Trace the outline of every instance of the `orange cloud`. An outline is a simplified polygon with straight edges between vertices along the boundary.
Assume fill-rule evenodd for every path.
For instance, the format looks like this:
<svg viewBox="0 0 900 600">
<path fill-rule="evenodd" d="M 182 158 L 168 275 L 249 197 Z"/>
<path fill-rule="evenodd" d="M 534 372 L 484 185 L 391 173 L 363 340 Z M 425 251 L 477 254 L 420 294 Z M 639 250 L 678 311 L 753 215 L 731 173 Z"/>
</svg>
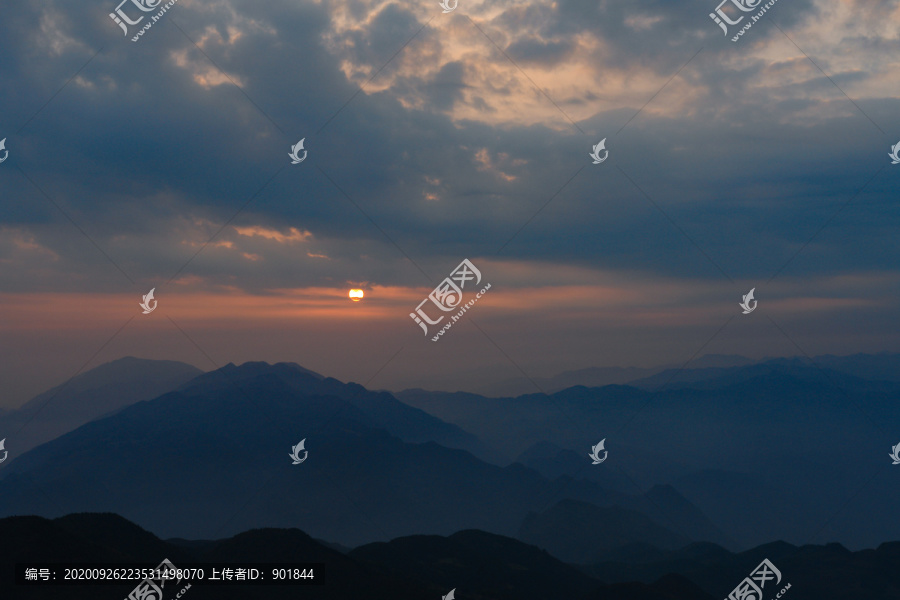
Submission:
<svg viewBox="0 0 900 600">
<path fill-rule="evenodd" d="M 279 243 L 304 242 L 312 237 L 312 233 L 305 230 L 301 232 L 297 228 L 291 227 L 287 235 L 273 229 L 268 229 L 261 226 L 251 226 L 249 227 L 234 227 L 235 231 L 240 235 L 248 237 L 258 236 L 275 241 Z"/>
</svg>

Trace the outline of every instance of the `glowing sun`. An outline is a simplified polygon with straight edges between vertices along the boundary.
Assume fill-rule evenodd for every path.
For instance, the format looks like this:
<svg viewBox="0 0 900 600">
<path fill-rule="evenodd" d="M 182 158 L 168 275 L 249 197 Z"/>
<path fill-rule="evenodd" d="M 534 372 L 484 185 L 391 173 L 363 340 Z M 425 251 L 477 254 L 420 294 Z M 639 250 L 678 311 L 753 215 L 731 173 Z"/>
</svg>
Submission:
<svg viewBox="0 0 900 600">
<path fill-rule="evenodd" d="M 353 302 L 357 302 L 361 300 L 364 296 L 363 290 L 359 289 L 350 289 L 349 292 L 349 297 Z"/>
</svg>

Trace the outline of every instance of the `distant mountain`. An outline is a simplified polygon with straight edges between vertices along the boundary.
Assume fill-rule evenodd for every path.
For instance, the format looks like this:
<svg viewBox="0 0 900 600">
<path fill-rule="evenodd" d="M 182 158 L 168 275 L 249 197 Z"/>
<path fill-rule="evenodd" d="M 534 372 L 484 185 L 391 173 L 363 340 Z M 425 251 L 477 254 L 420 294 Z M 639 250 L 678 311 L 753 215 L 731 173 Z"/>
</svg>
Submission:
<svg viewBox="0 0 900 600">
<path fill-rule="evenodd" d="M 608 385 L 627 384 L 640 379 L 646 378 L 666 370 L 680 368 L 682 365 L 665 365 L 654 367 L 593 367 L 563 372 L 551 377 L 515 378 L 493 384 L 481 385 L 476 391 L 485 396 L 492 397 L 514 397 L 537 392 L 536 385 L 544 392 L 551 394 L 574 386 L 595 387 L 603 387 Z M 690 369 L 712 368 L 724 368 L 754 364 L 754 360 L 738 355 L 707 354 L 690 362 Z"/>
<path fill-rule="evenodd" d="M 741 548 L 780 538 L 796 543 L 837 540 L 857 549 L 900 537 L 900 522 L 883 498 L 900 497 L 900 479 L 893 477 L 888 455 L 900 428 L 900 383 L 884 377 L 892 356 L 876 355 L 870 368 L 866 355 L 833 360 L 839 371 L 804 359 L 774 359 L 739 367 L 716 367 L 680 373 L 667 387 L 657 387 L 675 373 L 659 374 L 659 379 L 643 382 L 649 389 L 615 385 L 601 388 L 574 387 L 546 396 L 534 393 L 516 398 L 486 398 L 472 394 L 408 391 L 398 394 L 400 399 L 467 429 L 484 441 L 550 478 L 568 476 L 595 481 L 606 489 L 621 492 L 668 482 Z M 603 438 L 610 458 L 602 465 L 591 466 L 586 454 Z M 870 374 L 871 380 L 849 374 L 850 369 Z"/>
<path fill-rule="evenodd" d="M 858 354 L 847 356 L 824 355 L 814 357 L 815 363 L 824 367 L 838 371 L 864 379 L 875 381 L 879 380 L 896 382 L 900 381 L 900 354 L 884 352 L 876 354 Z"/>
<path fill-rule="evenodd" d="M 692 369 L 713 368 L 723 368 L 747 366 L 761 362 L 739 355 L 713 354 L 706 354 L 692 361 L 688 364 L 688 368 Z"/>
<path fill-rule="evenodd" d="M 0 439 L 7 438 L 6 448 L 10 453 L 10 460 L 47 441 L 51 440 L 95 419 L 111 414 L 127 406 L 153 398 L 172 390 L 204 372 L 191 365 L 175 361 L 142 359 L 126 357 L 99 366 L 75 377 L 35 397 L 17 410 L 0 415 Z M 0 468 L 8 466 L 9 460 Z"/>
<path fill-rule="evenodd" d="M 477 390 L 484 396 L 493 397 L 513 397 L 530 394 L 537 392 L 536 384 L 543 392 L 554 393 L 573 386 L 600 387 L 616 384 L 625 384 L 631 381 L 653 375 L 665 369 L 666 367 L 645 368 L 633 367 L 592 367 L 583 369 L 562 372 L 552 377 L 542 378 L 514 378 L 493 384 L 483 385 Z"/>
<path fill-rule="evenodd" d="M 688 365 L 672 364 L 650 367 L 593 367 L 562 372 L 551 377 L 514 378 L 491 384 L 485 384 L 471 390 L 477 395 L 495 398 L 513 398 L 542 391 L 551 394 L 573 387 L 604 387 L 610 385 L 629 385 L 645 389 L 654 389 L 668 382 L 675 386 L 704 380 L 735 372 L 734 368 L 763 363 L 774 363 L 797 360 L 812 365 L 811 361 L 804 357 L 751 359 L 740 355 L 708 354 L 692 360 Z M 867 380 L 900 381 L 900 354 L 883 352 L 876 354 L 859 354 L 847 356 L 822 355 L 812 358 L 817 365 Z M 409 389 L 398 393 L 398 397 L 410 393 L 415 394 L 424 390 Z"/>
<path fill-rule="evenodd" d="M 625 386 L 608 386 L 603 388 L 574 387 L 546 396 L 542 394 L 529 394 L 513 398 L 488 398 L 464 392 L 430 392 L 423 390 L 407 390 L 396 395 L 399 400 L 436 416 L 441 419 L 458 425 L 509 456 L 519 456 L 537 443 L 548 441 L 570 449 L 573 438 L 579 439 L 589 453 L 591 445 L 598 443 L 617 422 L 621 423 L 647 395 L 644 391 Z M 550 437 L 548 432 L 558 432 L 556 439 Z M 600 419 L 605 423 L 601 428 L 595 426 Z M 589 414 L 590 420 L 582 420 Z"/>
<path fill-rule="evenodd" d="M 695 506 L 689 502 L 670 485 L 656 485 L 643 495 L 642 502 L 629 504 L 634 508 L 662 523 L 675 523 L 686 531 L 690 531 L 692 539 L 700 539 L 717 543 L 730 548 L 738 547 L 736 542 L 721 531 Z M 597 481 L 601 485 L 610 490 L 622 490 L 633 489 L 634 483 L 625 473 L 617 469 L 585 468 L 586 453 L 580 454 L 570 450 L 562 449 L 548 442 L 539 442 L 518 457 L 517 462 L 536 470 L 546 477 L 553 479 L 571 476 Z"/>
<path fill-rule="evenodd" d="M 741 364 L 740 357 L 725 357 L 721 360 L 716 359 L 693 361 L 688 369 L 670 368 L 651 375 L 632 380 L 627 384 L 644 389 L 655 389 L 663 385 L 671 389 L 682 387 L 696 387 L 696 383 L 714 381 L 731 384 L 742 378 L 746 379 L 764 371 L 808 367 L 822 367 L 828 372 L 835 372 L 870 381 L 885 381 L 900 382 L 900 354 L 883 353 L 875 355 L 861 354 L 840 357 L 831 355 L 816 356 L 811 360 L 805 357 L 775 358 L 754 363 L 746 358 L 746 364 Z M 754 364 L 755 369 L 747 369 L 743 368 Z"/>
</svg>

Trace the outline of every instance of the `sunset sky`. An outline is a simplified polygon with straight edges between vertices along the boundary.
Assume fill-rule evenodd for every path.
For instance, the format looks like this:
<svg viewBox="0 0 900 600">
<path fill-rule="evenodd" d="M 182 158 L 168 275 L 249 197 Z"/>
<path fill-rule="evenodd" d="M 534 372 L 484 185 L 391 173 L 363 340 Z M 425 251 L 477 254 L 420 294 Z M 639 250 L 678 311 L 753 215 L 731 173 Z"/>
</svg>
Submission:
<svg viewBox="0 0 900 600">
<path fill-rule="evenodd" d="M 10 408 L 86 369 L 123 356 L 181 360 L 205 370 L 251 360 L 296 362 L 320 373 L 378 388 L 478 389 L 488 383 L 596 366 L 682 364 L 704 353 L 781 356 L 900 351 L 898 235 L 900 170 L 887 155 L 900 140 L 900 1 L 780 0 L 735 44 L 709 17 L 718 0 L 661 1 L 549 0 L 459 1 L 458 9 L 444 15 L 438 2 L 180 0 L 135 43 L 109 17 L 119 0 L 55 1 L 0 6 L 0 134 L 10 155 L 0 166 L 0 407 Z M 436 344 L 408 317 L 411 311 L 466 257 L 492 287 Z M 760 310 L 744 316 L 737 303 L 753 287 Z M 605 137 L 609 159 L 594 166 L 588 152 Z M 159 308 L 145 316 L 137 303 L 153 287 Z M 294 166 L 287 153 L 303 137 L 308 157 Z M 364 301 L 349 302 L 349 288 L 365 289 Z"/>
</svg>

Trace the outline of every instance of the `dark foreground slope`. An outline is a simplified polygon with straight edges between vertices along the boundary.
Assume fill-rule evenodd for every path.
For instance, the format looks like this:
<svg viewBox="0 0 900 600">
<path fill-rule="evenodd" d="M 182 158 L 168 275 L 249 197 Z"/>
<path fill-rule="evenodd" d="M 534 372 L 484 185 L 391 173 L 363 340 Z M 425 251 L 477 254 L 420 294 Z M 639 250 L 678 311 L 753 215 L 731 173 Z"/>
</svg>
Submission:
<svg viewBox="0 0 900 600">
<path fill-rule="evenodd" d="M 190 562 L 260 563 L 265 562 L 294 563 L 307 562 L 324 563 L 326 583 L 320 586 L 217 586 L 195 582 L 182 598 L 194 600 L 301 599 L 341 600 L 414 598 L 437 599 L 455 588 L 458 600 L 545 600 L 552 598 L 572 600 L 601 600 L 619 598 L 638 600 L 709 600 L 713 599 L 681 576 L 670 576 L 650 585 L 641 583 L 607 586 L 531 546 L 512 539 L 476 531 L 464 531 L 447 538 L 436 536 L 415 536 L 359 548 L 346 555 L 332 549 L 296 529 L 263 529 L 249 531 L 224 540 L 204 542 L 164 541 L 113 514 L 76 514 L 51 521 L 37 517 L 13 517 L 0 520 L 0 598 L 22 600 L 95 600 L 99 598 L 125 599 L 134 585 L 29 588 L 11 585 L 11 566 L 17 562 L 38 561 L 110 562 L 139 561 L 154 566 L 166 557 L 176 566 Z"/>
<path fill-rule="evenodd" d="M 768 559 L 782 572 L 779 586 L 766 585 L 764 597 L 768 600 L 790 583 L 785 599 L 870 600 L 895 600 L 900 597 L 900 541 L 883 544 L 876 549 L 852 552 L 836 544 L 797 547 L 779 541 L 734 554 L 712 544 L 693 544 L 670 553 L 642 544 L 623 551 L 598 564 L 578 566 L 561 562 L 534 545 L 477 530 L 461 531 L 449 536 L 409 536 L 341 552 L 297 529 L 255 529 L 225 539 L 209 541 L 162 540 L 115 514 L 76 514 L 52 520 L 35 517 L 13 517 L 0 520 L 0 598 L 19 600 L 86 600 L 126 598 L 135 585 L 33 588 L 11 584 L 13 564 L 31 561 L 58 562 L 141 562 L 153 567 L 167 557 L 172 563 L 324 563 L 324 586 L 219 586 L 195 582 L 183 598 L 201 600 L 309 599 L 313 600 L 410 599 L 436 600 L 454 588 L 457 600 L 718 600 L 725 597 L 764 559 Z"/>
<path fill-rule="evenodd" d="M 849 600 L 856 598 L 871 600 L 900 599 L 900 542 L 889 542 L 872 549 L 853 552 L 838 544 L 796 546 L 781 542 L 773 542 L 736 554 L 711 544 L 694 544 L 669 553 L 648 547 L 634 547 L 630 552 L 620 548 L 619 557 L 583 567 L 585 573 L 608 582 L 656 582 L 667 574 L 677 574 L 723 599 L 766 558 L 781 571 L 782 580 L 776 588 L 766 587 L 764 597 L 772 598 L 789 583 L 791 587 L 783 598 L 800 600 L 806 599 Z"/>
</svg>

